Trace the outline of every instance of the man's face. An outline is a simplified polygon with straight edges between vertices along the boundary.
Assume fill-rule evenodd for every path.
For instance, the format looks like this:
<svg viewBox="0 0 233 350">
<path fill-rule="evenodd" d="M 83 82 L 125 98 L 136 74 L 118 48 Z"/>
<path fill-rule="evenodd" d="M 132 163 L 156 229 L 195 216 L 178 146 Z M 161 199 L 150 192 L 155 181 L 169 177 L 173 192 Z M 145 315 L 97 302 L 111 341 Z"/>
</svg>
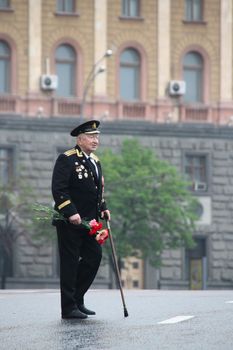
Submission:
<svg viewBox="0 0 233 350">
<path fill-rule="evenodd" d="M 90 153 L 95 151 L 98 147 L 99 143 L 99 134 L 82 134 L 78 136 L 77 143 L 85 153 L 89 155 Z"/>
</svg>

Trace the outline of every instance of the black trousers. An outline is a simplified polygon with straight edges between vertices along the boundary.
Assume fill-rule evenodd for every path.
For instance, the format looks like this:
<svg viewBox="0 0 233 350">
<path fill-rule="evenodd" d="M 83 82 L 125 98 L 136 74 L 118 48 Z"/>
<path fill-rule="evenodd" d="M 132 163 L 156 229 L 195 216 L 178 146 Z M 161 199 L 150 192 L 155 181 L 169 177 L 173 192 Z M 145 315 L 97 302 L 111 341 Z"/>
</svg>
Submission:
<svg viewBox="0 0 233 350">
<path fill-rule="evenodd" d="M 57 231 L 59 252 L 60 256 L 60 280 L 61 302 L 61 312 L 63 316 L 68 313 L 79 305 L 84 303 L 84 296 L 94 280 L 100 264 L 102 256 L 102 249 L 95 239 L 95 238 L 88 235 L 88 231 L 84 229 L 77 229 L 72 227 L 73 225 L 61 221 L 56 227 Z"/>
</svg>

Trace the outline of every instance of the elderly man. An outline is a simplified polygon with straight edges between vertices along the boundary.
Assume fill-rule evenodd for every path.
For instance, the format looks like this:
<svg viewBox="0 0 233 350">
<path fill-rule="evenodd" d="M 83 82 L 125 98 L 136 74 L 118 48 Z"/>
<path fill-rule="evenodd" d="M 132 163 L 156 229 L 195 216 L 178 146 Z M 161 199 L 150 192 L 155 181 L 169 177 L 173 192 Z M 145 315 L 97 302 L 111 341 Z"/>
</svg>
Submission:
<svg viewBox="0 0 233 350">
<path fill-rule="evenodd" d="M 100 122 L 96 120 L 91 120 L 80 125 L 71 131 L 71 136 L 77 137 L 77 145 L 73 148 L 59 155 L 54 167 L 52 179 L 52 191 L 55 202 L 55 210 L 59 212 L 66 220 L 54 220 L 53 224 L 56 226 L 60 258 L 60 278 L 61 300 L 61 312 L 62 318 L 87 318 L 87 315 L 95 315 L 94 311 L 87 309 L 84 303 L 84 296 L 91 285 L 96 275 L 101 261 L 102 253 L 101 247 L 93 236 L 88 235 L 87 230 L 80 225 L 83 218 L 88 221 L 105 217 L 110 220 L 110 213 L 107 209 L 105 201 L 103 197 L 103 179 L 100 161 L 94 153 L 98 147 L 100 131 L 98 129 Z"/>
</svg>

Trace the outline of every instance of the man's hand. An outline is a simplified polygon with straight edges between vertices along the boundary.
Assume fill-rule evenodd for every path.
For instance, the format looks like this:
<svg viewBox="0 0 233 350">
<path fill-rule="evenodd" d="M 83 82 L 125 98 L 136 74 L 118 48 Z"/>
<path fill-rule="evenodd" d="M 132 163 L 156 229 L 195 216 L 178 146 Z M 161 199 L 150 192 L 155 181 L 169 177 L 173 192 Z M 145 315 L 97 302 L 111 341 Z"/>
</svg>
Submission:
<svg viewBox="0 0 233 350">
<path fill-rule="evenodd" d="M 101 218 L 104 219 L 109 220 L 110 222 L 111 218 L 111 215 L 109 210 L 104 210 L 106 211 L 101 212 Z"/>
<path fill-rule="evenodd" d="M 81 224 L 81 218 L 79 214 L 77 214 L 79 213 L 75 214 L 69 217 L 69 222 L 72 224 L 77 225 Z"/>
</svg>

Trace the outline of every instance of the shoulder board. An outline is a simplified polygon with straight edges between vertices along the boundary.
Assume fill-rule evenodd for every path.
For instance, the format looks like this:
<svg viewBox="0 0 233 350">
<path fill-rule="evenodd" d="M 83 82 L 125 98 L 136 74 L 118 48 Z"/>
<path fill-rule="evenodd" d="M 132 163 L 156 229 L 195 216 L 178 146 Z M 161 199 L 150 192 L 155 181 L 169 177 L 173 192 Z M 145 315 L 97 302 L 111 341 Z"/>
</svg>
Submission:
<svg viewBox="0 0 233 350">
<path fill-rule="evenodd" d="M 90 156 L 97 162 L 99 162 L 99 158 L 93 153 L 91 153 Z"/>
<path fill-rule="evenodd" d="M 67 156 L 70 156 L 74 154 L 76 154 L 76 150 L 77 149 L 73 148 L 69 150 L 68 150 L 65 152 L 63 153 Z"/>
</svg>

